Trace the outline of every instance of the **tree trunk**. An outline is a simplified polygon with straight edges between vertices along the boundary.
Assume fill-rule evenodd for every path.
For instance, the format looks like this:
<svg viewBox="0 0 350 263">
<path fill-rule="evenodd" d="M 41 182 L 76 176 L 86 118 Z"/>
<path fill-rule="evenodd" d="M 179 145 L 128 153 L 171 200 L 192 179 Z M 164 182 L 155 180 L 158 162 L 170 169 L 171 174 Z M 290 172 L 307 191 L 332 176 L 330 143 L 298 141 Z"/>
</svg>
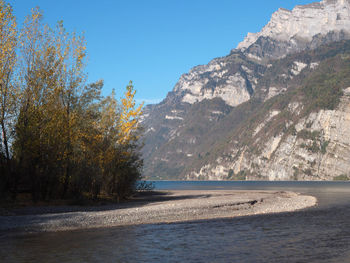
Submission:
<svg viewBox="0 0 350 263">
<path fill-rule="evenodd" d="M 66 169 L 64 179 L 63 190 L 62 194 L 62 198 L 64 198 L 68 190 L 69 183 L 70 179 L 70 165 L 71 159 L 70 161 L 71 155 L 71 140 L 70 121 L 70 94 L 68 97 L 67 108 L 67 112 L 66 110 L 67 116 L 67 140 L 66 149 L 67 153 L 66 162 Z"/>
</svg>

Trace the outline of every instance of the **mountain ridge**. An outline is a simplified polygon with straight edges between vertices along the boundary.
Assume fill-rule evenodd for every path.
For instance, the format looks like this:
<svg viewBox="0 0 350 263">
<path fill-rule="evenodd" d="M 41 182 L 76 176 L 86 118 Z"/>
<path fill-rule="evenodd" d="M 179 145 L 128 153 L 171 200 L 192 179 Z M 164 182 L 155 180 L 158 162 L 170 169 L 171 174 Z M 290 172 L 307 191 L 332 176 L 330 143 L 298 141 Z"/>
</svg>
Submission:
<svg viewBox="0 0 350 263">
<path fill-rule="evenodd" d="M 261 35 L 251 44 L 246 47 L 240 43 L 240 48 L 233 49 L 227 56 L 214 59 L 207 64 L 194 67 L 187 73 L 182 75 L 174 88 L 161 103 L 146 107 L 143 123 L 147 125 L 145 135 L 145 147 L 143 151 L 145 159 L 145 176 L 149 178 L 179 178 L 196 179 L 200 178 L 209 179 L 214 178 L 219 179 L 230 178 L 229 174 L 239 176 L 242 171 L 249 170 L 247 165 L 243 169 L 225 169 L 230 166 L 228 162 L 215 173 L 198 173 L 202 169 L 198 167 L 196 173 L 187 167 L 192 167 L 191 163 L 194 158 L 202 159 L 202 163 L 217 161 L 208 159 L 208 156 L 219 156 L 223 154 L 222 148 L 213 149 L 216 139 L 220 141 L 210 127 L 221 126 L 217 129 L 217 133 L 223 136 L 227 136 L 254 113 L 254 101 L 259 101 L 260 104 L 279 95 L 283 96 L 294 84 L 299 82 L 295 79 L 304 77 L 319 66 L 320 61 L 312 60 L 312 52 L 318 47 L 339 41 L 350 39 L 349 31 L 337 26 L 341 30 L 331 31 L 314 31 L 312 38 L 308 40 L 298 38 L 294 38 L 290 41 L 275 40 L 272 35 Z M 344 19 L 348 14 L 348 19 L 344 26 L 350 21 L 350 6 L 349 1 L 323 1 L 305 6 L 298 6 L 287 12 L 293 14 L 293 10 L 298 10 L 297 15 L 301 12 L 320 10 L 332 8 L 338 10 L 337 3 L 342 5 L 341 11 Z M 306 51 L 304 58 L 297 55 L 287 65 L 283 64 L 283 58 Z M 275 76 L 270 72 L 279 66 L 285 71 Z M 271 20 L 279 19 L 277 15 L 273 15 Z M 280 9 L 274 14 L 288 11 Z M 244 179 L 251 178 L 245 174 Z M 238 162 L 232 158 L 231 162 Z M 200 163 L 197 159 L 196 163 Z"/>
<path fill-rule="evenodd" d="M 310 42 L 314 36 L 320 33 L 326 34 L 333 31 L 338 32 L 342 31 L 349 32 L 350 18 L 350 2 L 347 0 L 328 0 L 301 6 L 300 4 L 291 10 L 289 10 L 282 8 L 272 14 L 270 21 L 264 26 L 260 32 L 256 33 L 249 33 L 243 41 L 238 44 L 237 49 L 244 50 L 257 41 L 259 37 L 269 37 L 275 40 L 284 41 L 295 41 L 298 39 Z"/>
</svg>

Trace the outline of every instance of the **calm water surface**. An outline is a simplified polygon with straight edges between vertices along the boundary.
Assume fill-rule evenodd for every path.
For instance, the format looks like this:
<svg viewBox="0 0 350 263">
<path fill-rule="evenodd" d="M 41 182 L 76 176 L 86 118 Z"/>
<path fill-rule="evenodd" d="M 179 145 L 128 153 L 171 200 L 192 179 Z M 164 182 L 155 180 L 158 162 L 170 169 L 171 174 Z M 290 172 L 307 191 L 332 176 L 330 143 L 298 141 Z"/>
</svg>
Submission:
<svg viewBox="0 0 350 263">
<path fill-rule="evenodd" d="M 22 236 L 11 236 L 4 234 L 0 237 L 0 262 L 350 262 L 350 183 L 331 182 L 178 182 L 163 181 L 155 184 L 157 189 L 201 189 L 209 190 L 213 189 L 290 190 L 313 195 L 317 197 L 319 202 L 318 206 L 298 212 L 269 215 L 263 215 L 231 219 L 222 219 L 182 223 L 119 227 L 104 229 L 26 235 Z"/>
</svg>

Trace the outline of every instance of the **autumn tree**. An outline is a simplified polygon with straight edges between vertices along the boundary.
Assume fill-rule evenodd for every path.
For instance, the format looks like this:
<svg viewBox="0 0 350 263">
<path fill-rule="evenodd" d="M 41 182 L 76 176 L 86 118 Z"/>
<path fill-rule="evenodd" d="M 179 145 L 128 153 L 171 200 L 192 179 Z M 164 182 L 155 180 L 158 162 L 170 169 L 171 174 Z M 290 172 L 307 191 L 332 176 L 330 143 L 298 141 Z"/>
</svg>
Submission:
<svg viewBox="0 0 350 263">
<path fill-rule="evenodd" d="M 73 157 L 73 141 L 79 133 L 75 133 L 77 118 L 75 111 L 76 104 L 79 96 L 79 89 L 84 85 L 83 62 L 85 46 L 83 46 L 83 41 L 74 34 L 71 36 L 65 32 L 62 23 L 58 24 L 57 29 L 53 30 L 41 23 L 42 15 L 38 9 L 33 9 L 31 14 L 26 18 L 21 34 L 20 76 L 21 96 L 20 109 L 16 129 L 15 153 L 20 166 L 28 176 L 27 180 L 31 182 L 33 195 L 39 192 L 43 199 L 48 193 L 49 185 L 57 185 L 57 179 L 63 183 L 62 196 L 66 194 L 69 183 L 71 164 Z"/>
<path fill-rule="evenodd" d="M 5 188 L 9 187 L 10 174 L 12 173 L 11 164 L 11 157 L 10 142 L 13 132 L 13 126 L 16 110 L 16 97 L 18 92 L 13 78 L 16 62 L 17 33 L 15 17 L 13 16 L 12 9 L 9 5 L 2 1 L 0 1 L 0 117 L 1 133 L 2 135 L 0 139 L 0 190 L 2 194 Z"/>
<path fill-rule="evenodd" d="M 76 161 L 75 170 L 74 185 L 78 186 L 90 193 L 92 198 L 96 199 L 101 191 L 102 183 L 102 177 L 101 160 L 104 154 L 104 150 L 101 146 L 101 141 L 103 137 L 100 126 L 101 118 L 101 92 L 103 85 L 103 81 L 101 80 L 85 86 L 79 99 L 78 115 L 79 115 L 79 146 L 75 148 Z"/>
<path fill-rule="evenodd" d="M 125 97 L 121 99 L 121 109 L 119 121 L 119 144 L 128 144 L 134 141 L 138 140 L 139 136 L 138 132 L 140 123 L 140 118 L 142 114 L 142 110 L 143 104 L 136 107 L 135 96 L 136 91 L 133 86 L 131 80 L 126 88 Z"/>
<path fill-rule="evenodd" d="M 116 100 L 114 91 L 108 96 L 102 99 L 99 105 L 99 119 L 96 125 L 98 131 L 94 138 L 97 151 L 95 157 L 97 157 L 96 161 L 99 165 L 102 177 L 102 183 L 101 185 L 106 192 L 118 200 L 120 200 L 131 194 L 134 189 L 136 182 L 141 176 L 142 161 L 140 157 L 139 149 L 141 145 L 137 142 L 141 131 L 140 120 L 142 105 L 136 106 L 134 97 L 135 93 L 131 81 L 126 89 L 125 96 L 121 100 L 121 104 Z"/>
<path fill-rule="evenodd" d="M 42 15 L 38 9 L 33 9 L 31 14 L 27 17 L 22 28 L 20 41 L 19 76 L 19 83 L 21 90 L 19 114 L 16 125 L 15 156 L 21 170 L 19 175 L 29 183 L 30 181 L 33 198 L 37 199 L 39 193 L 42 197 L 46 196 L 47 184 L 55 184 L 50 180 L 52 179 L 51 172 L 55 170 L 55 164 L 51 161 L 58 157 L 53 146 L 56 141 L 55 137 L 57 133 L 55 123 L 59 109 L 57 97 L 58 93 L 59 79 L 60 73 L 62 69 L 62 61 L 54 34 L 48 27 L 42 24 Z"/>
<path fill-rule="evenodd" d="M 125 96 L 121 100 L 121 104 L 118 129 L 119 133 L 118 137 L 119 155 L 116 159 L 117 169 L 115 172 L 117 180 L 114 183 L 115 190 L 118 198 L 128 195 L 134 188 L 137 180 L 141 179 L 141 170 L 143 166 L 143 162 L 141 157 L 140 150 L 142 146 L 139 141 L 140 136 L 142 132 L 142 127 L 140 124 L 140 119 L 142 115 L 142 110 L 143 104 L 136 106 L 135 97 L 136 90 L 135 90 L 131 81 L 126 88 Z"/>
<path fill-rule="evenodd" d="M 114 92 L 108 97 L 101 97 L 102 81 L 86 85 L 85 60 L 86 55 L 85 40 L 76 34 L 67 33 L 60 21 L 55 30 L 42 23 L 42 15 L 38 8 L 34 9 L 26 19 L 20 31 L 17 48 L 16 27 L 10 6 L 0 4 L 0 11 L 7 15 L 1 16 L 4 32 L 0 39 L 4 51 L 0 55 L 1 84 L 0 123 L 2 130 L 0 158 L 1 172 L 9 167 L 13 181 L 12 186 L 3 186 L 12 191 L 14 198 L 18 192 L 30 191 L 33 200 L 59 198 L 80 198 L 86 195 L 96 199 L 102 191 L 120 200 L 131 194 L 137 181 L 141 175 L 142 161 L 139 151 L 140 120 L 142 105 L 137 107 L 134 99 L 135 91 L 131 83 L 127 86 L 125 97 L 118 101 Z M 13 138 L 9 146 L 9 137 L 13 134 Z M 17 58 L 15 50 L 18 50 Z"/>
<path fill-rule="evenodd" d="M 84 60 L 86 55 L 85 50 L 86 49 L 84 39 L 83 37 L 78 37 L 75 33 L 71 36 L 65 33 L 64 29 L 61 23 L 59 25 L 59 35 L 60 37 L 57 42 L 64 47 L 63 58 L 63 66 L 62 71 L 60 74 L 60 83 L 59 83 L 61 91 L 60 98 L 63 108 L 63 118 L 64 122 L 63 125 L 64 131 L 63 135 L 64 143 L 64 162 L 65 170 L 63 178 L 63 189 L 62 196 L 64 197 L 68 189 L 70 182 L 72 166 L 74 162 L 74 150 L 75 144 L 79 144 L 79 138 L 80 134 L 79 127 L 79 98 L 81 95 L 82 90 L 85 83 Z"/>
</svg>

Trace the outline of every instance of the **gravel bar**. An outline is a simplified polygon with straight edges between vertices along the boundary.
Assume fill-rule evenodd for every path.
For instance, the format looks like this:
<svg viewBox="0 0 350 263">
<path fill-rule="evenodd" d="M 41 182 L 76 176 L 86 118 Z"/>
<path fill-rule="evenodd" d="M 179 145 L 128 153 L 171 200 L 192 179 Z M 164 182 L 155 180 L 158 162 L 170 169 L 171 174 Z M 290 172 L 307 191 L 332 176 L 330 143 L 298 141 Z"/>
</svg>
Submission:
<svg viewBox="0 0 350 263">
<path fill-rule="evenodd" d="M 278 191 L 248 191 L 226 190 L 207 191 L 205 190 L 180 190 L 176 191 L 156 191 L 151 194 L 145 194 L 128 203 L 94 207 L 36 207 L 19 209 L 10 211 L 10 215 L 4 215 L 0 216 L 0 233 L 4 234 L 9 232 L 22 233 L 61 231 L 92 228 L 145 224 L 166 223 L 201 220 L 205 220 L 217 218 L 230 218 L 243 216 L 294 211 L 317 205 L 317 200 L 315 197 L 303 195 L 294 192 Z"/>
</svg>

